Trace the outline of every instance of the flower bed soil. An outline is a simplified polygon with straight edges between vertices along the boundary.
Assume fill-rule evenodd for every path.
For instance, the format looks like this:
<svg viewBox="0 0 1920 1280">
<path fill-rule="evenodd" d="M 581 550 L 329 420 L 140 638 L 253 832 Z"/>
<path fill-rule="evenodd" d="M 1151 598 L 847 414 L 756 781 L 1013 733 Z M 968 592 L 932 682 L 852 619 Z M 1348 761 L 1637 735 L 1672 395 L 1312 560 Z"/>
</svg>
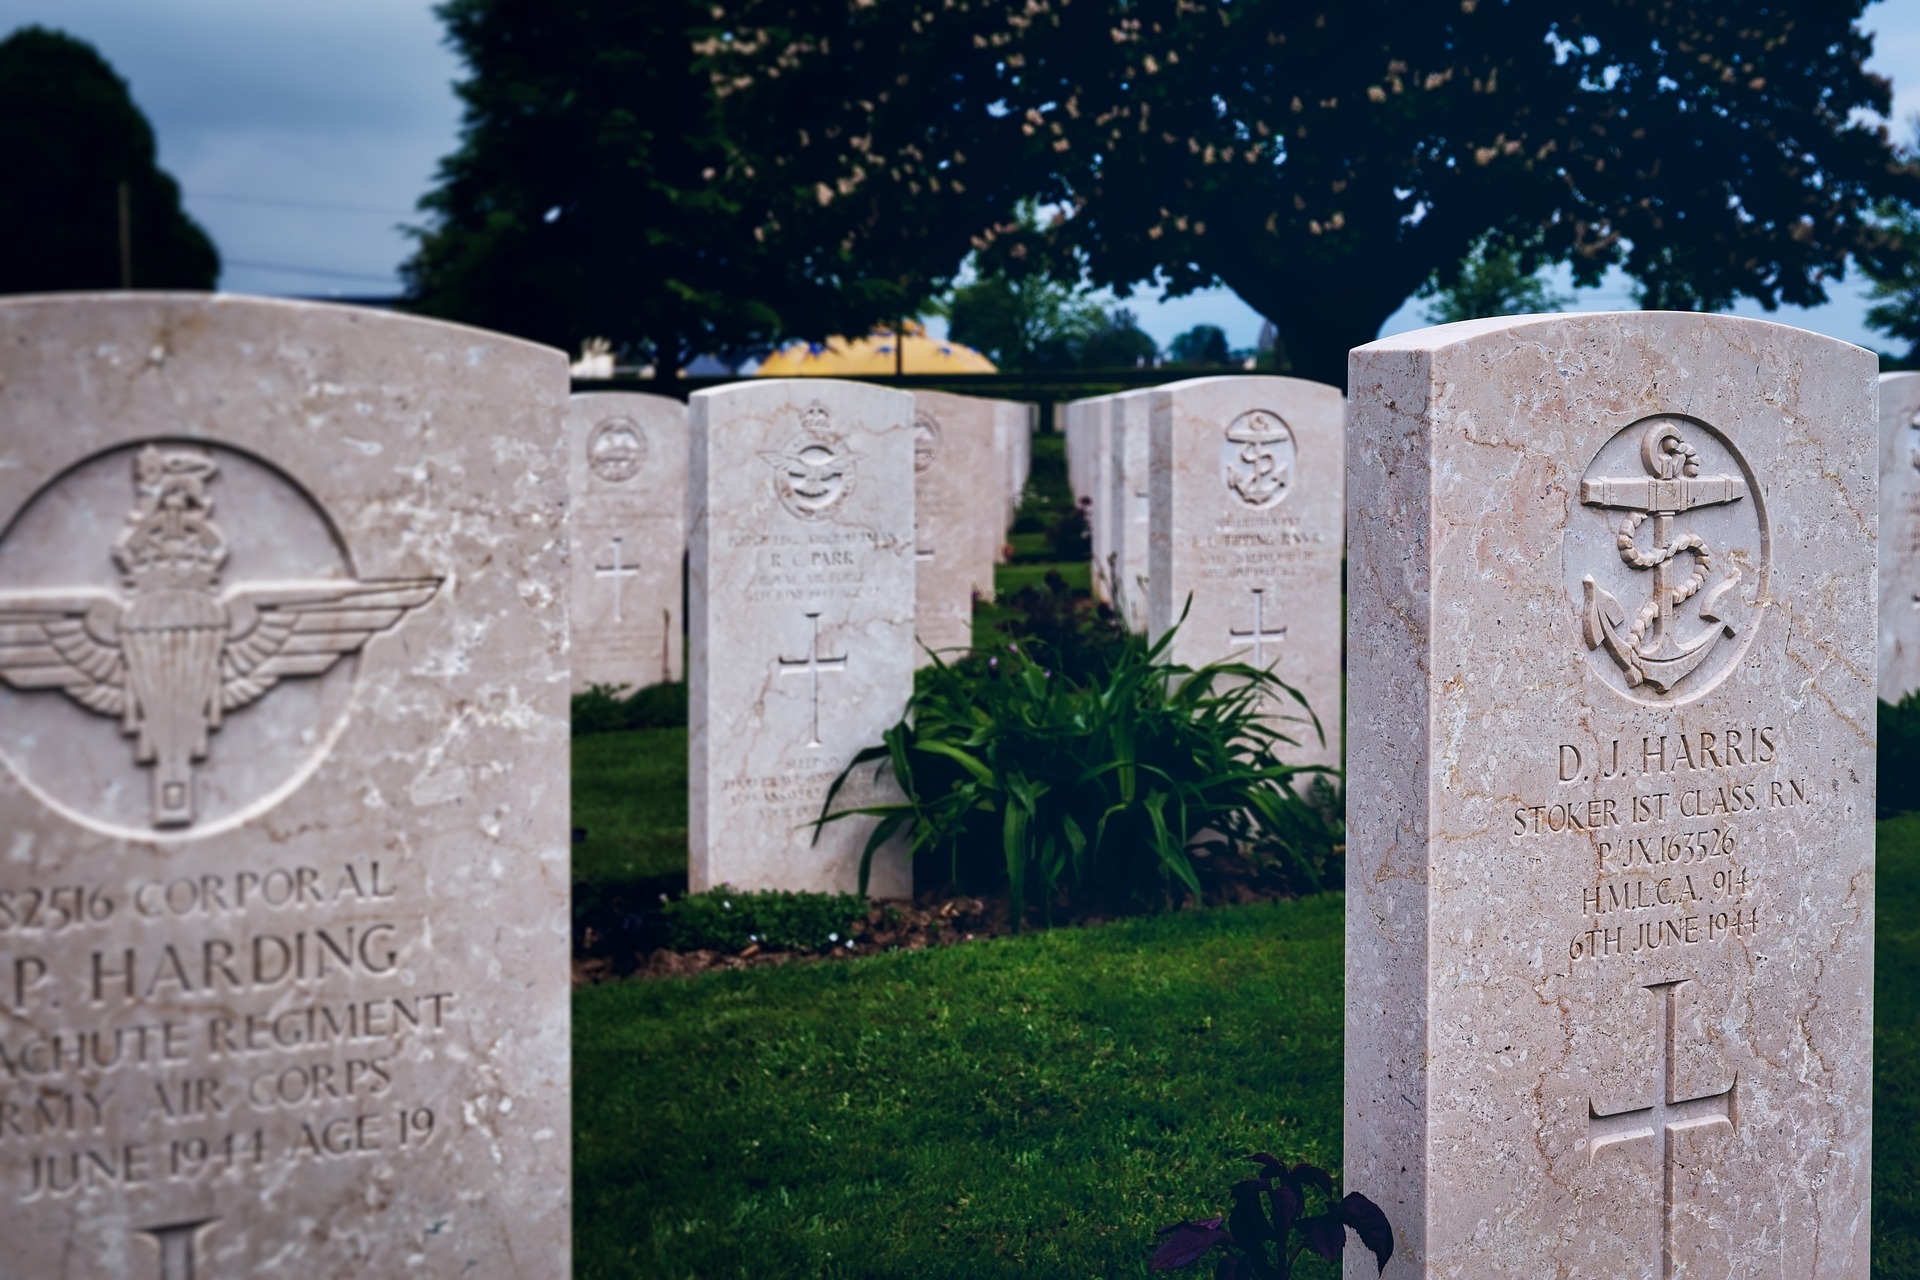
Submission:
<svg viewBox="0 0 1920 1280">
<path fill-rule="evenodd" d="M 660 944 L 661 922 L 656 903 L 666 894 L 686 891 L 683 882 L 668 888 L 650 882 L 625 886 L 576 885 L 573 974 L 576 987 L 620 980 L 687 976 L 712 971 L 838 960 L 888 951 L 915 951 L 1012 933 L 1011 908 L 1006 898 L 923 893 L 912 903 L 875 903 L 853 927 L 850 938 L 816 951 L 775 950 L 752 946 L 738 952 L 707 950 L 676 951 Z M 1230 905 L 1298 896 L 1298 889 L 1278 875 L 1226 859 L 1202 869 L 1205 906 Z M 1055 911 L 1054 926 L 1087 927 L 1118 918 L 1118 911 L 1062 906 Z M 1030 918 L 1028 929 L 1042 923 Z"/>
</svg>

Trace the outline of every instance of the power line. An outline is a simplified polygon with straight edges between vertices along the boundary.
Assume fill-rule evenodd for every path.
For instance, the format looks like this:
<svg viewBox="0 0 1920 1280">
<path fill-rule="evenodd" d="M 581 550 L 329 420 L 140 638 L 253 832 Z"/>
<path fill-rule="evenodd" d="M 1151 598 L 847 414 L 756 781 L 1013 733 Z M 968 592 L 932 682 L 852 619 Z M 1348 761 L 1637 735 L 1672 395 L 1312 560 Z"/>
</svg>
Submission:
<svg viewBox="0 0 1920 1280">
<path fill-rule="evenodd" d="M 396 286 L 399 281 L 392 275 L 380 275 L 257 261 L 231 258 L 223 258 L 223 265 L 283 273 L 364 281 Z"/>
<path fill-rule="evenodd" d="M 377 207 L 217 193 L 190 191 L 186 193 L 190 199 L 290 208 L 321 212 L 398 217 L 412 216 L 412 212 Z"/>
</svg>

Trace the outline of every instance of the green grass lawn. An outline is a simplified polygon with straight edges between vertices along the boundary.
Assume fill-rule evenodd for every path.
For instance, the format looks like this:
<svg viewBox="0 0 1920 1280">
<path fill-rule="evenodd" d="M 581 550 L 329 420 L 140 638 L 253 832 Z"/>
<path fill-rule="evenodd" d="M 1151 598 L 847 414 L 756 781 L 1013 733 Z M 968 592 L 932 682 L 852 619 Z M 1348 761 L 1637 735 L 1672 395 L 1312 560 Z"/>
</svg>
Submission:
<svg viewBox="0 0 1920 1280">
<path fill-rule="evenodd" d="M 1920 813 L 1879 823 L 1877 846 L 1873 1215 L 1874 1275 L 1885 1280 L 1920 1276 L 1920 1076 L 1914 1065 L 1920 1058 Z"/>
<path fill-rule="evenodd" d="M 1329 896 L 994 940 L 857 961 L 581 989 L 575 996 L 575 1194 L 579 1276 L 767 1280 L 777 1277 L 1143 1277 L 1155 1226 L 1226 1208 L 1226 1188 L 1248 1168 L 1238 1158 L 1259 1148 L 1328 1165 L 1339 1163 L 1342 1011 L 1341 899 Z M 1325 1280 L 1335 1269 L 1317 1263 L 1298 1274 Z"/>
<path fill-rule="evenodd" d="M 574 849 L 572 879 L 604 883 L 684 877 L 687 863 L 687 730 L 676 728 L 576 736 L 572 745 L 572 823 L 588 831 L 586 841 Z"/>
</svg>

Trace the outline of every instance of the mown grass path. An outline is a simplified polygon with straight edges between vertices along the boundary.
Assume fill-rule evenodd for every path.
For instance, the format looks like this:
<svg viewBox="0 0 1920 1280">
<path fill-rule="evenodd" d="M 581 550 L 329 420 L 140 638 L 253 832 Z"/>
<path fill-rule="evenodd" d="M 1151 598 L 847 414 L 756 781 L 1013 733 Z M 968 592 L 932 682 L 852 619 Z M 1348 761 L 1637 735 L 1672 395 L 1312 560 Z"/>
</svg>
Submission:
<svg viewBox="0 0 1920 1280">
<path fill-rule="evenodd" d="M 577 1276 L 771 1280 L 775 1277 L 1143 1277 L 1155 1226 L 1225 1207 L 1225 1191 L 1253 1149 L 1337 1165 L 1341 1110 L 1342 900 L 1329 896 L 981 942 L 857 961 L 581 989 L 575 1001 Z"/>
<path fill-rule="evenodd" d="M 1875 1280 L 1905 1280 L 1920 1276 L 1920 814 L 1912 814 L 1879 823 L 1877 845 L 1873 1214 Z"/>
<path fill-rule="evenodd" d="M 1154 1226 L 1219 1208 L 1240 1156 L 1256 1148 L 1331 1165 L 1339 1163 L 1342 1012 L 1342 900 L 1331 896 L 1010 938 L 865 960 L 583 989 L 575 994 L 577 1276 L 776 1280 L 786 1277 L 1141 1277 Z M 1882 1280 L 1920 1276 L 1920 1095 L 1913 1068 L 1920 1050 L 1920 814 L 1879 824 L 1873 1274 Z"/>
</svg>

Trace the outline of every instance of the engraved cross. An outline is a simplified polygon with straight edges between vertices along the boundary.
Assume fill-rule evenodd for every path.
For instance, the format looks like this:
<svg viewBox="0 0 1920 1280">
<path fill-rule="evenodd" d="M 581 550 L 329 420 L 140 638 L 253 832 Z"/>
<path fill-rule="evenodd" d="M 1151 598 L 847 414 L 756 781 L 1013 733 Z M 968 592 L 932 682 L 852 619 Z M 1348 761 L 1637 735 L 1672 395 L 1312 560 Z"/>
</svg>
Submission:
<svg viewBox="0 0 1920 1280">
<path fill-rule="evenodd" d="M 158 1280 L 195 1280 L 197 1243 L 202 1232 L 216 1223 L 217 1217 L 135 1229 L 137 1234 L 147 1236 L 155 1241 L 159 1254 Z"/>
<path fill-rule="evenodd" d="M 1644 1140 L 1653 1141 L 1662 1176 L 1662 1275 L 1669 1280 L 1674 1277 L 1673 1226 L 1675 1171 L 1679 1162 L 1673 1147 L 1673 1138 L 1684 1132 L 1721 1124 L 1736 1128 L 1735 1091 L 1738 1078 L 1723 1091 L 1688 1099 L 1676 1098 L 1672 1078 L 1678 1013 L 1677 1002 L 1678 990 L 1691 979 L 1647 985 L 1646 990 L 1664 994 L 1664 1029 L 1653 1105 L 1614 1113 L 1599 1113 L 1589 1099 L 1588 1151 L 1590 1164 L 1606 1148 Z"/>
<path fill-rule="evenodd" d="M 611 538 L 612 565 L 595 565 L 594 572 L 597 577 L 612 577 L 614 589 L 614 622 L 622 622 L 622 580 L 626 577 L 636 576 L 640 571 L 636 566 L 624 566 L 622 556 L 623 538 L 619 534 Z"/>
<path fill-rule="evenodd" d="M 1265 588 L 1255 586 L 1252 590 L 1253 598 L 1253 624 L 1251 629 L 1240 629 L 1229 626 L 1229 636 L 1236 640 L 1252 639 L 1254 666 L 1266 670 L 1265 641 L 1283 641 L 1288 633 L 1285 625 L 1269 630 L 1264 619 L 1264 600 Z"/>
<path fill-rule="evenodd" d="M 819 654 L 819 610 L 813 610 L 806 615 L 812 622 L 813 637 L 808 656 L 803 659 L 776 658 L 781 675 L 805 673 L 810 676 L 812 729 L 809 749 L 823 746 L 819 729 L 819 680 L 822 672 L 838 673 L 847 671 L 847 656 L 823 657 Z"/>
</svg>

